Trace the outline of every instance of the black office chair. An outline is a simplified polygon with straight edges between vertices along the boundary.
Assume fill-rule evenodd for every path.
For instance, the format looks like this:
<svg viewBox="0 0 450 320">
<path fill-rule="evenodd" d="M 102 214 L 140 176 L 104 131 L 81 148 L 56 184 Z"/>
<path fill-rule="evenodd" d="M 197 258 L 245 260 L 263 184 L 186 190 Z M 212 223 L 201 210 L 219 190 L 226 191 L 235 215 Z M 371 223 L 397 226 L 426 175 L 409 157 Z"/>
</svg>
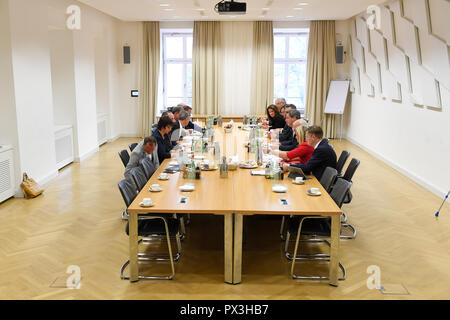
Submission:
<svg viewBox="0 0 450 320">
<path fill-rule="evenodd" d="M 332 187 L 333 186 L 338 175 L 338 171 L 335 169 L 331 167 L 327 167 L 324 171 L 320 180 L 321 181 L 319 181 L 324 188 L 328 193 L 331 191 Z"/>
<path fill-rule="evenodd" d="M 150 159 L 147 157 L 140 161 L 140 164 L 144 172 L 147 179 L 147 180 L 150 179 L 153 174 L 155 170 L 154 166 L 151 163 Z"/>
<path fill-rule="evenodd" d="M 330 255 L 321 253 L 315 254 L 297 254 L 299 242 L 319 243 L 324 242 L 331 246 L 329 239 L 331 235 L 331 218 L 318 216 L 298 216 L 296 217 L 290 217 L 287 223 L 288 229 L 285 246 L 285 255 L 287 259 L 292 261 L 291 270 L 291 276 L 295 279 L 303 279 L 322 280 L 329 279 L 329 277 L 319 276 L 299 276 L 294 273 L 295 263 L 297 260 L 330 261 Z M 338 206 L 341 207 L 345 198 L 351 187 L 352 183 L 342 179 L 338 179 L 331 192 L 330 195 Z M 293 254 L 289 253 L 288 248 L 291 235 L 297 235 Z M 343 273 L 343 277 L 339 278 L 339 280 L 346 280 L 346 271 L 344 266 L 339 261 L 339 266 Z M 310 239 L 304 239 L 300 240 L 301 236 L 306 236 L 313 237 Z"/>
<path fill-rule="evenodd" d="M 136 187 L 138 191 L 141 191 L 143 187 L 144 187 L 148 180 L 143 170 L 139 167 L 134 167 L 136 168 L 132 168 L 130 172 L 132 176 L 135 183 Z"/>
<path fill-rule="evenodd" d="M 352 181 L 352 179 L 358 167 L 359 167 L 360 161 L 359 159 L 353 158 L 349 164 L 343 176 L 338 178 L 354 183 Z M 343 211 L 342 229 L 346 228 L 350 228 L 352 231 L 352 235 L 349 236 L 345 235 L 341 235 L 341 239 L 353 239 L 356 237 L 356 233 L 357 233 L 356 229 L 353 225 L 346 223 L 348 218 L 346 213 L 344 212 Z M 352 195 L 351 191 L 350 190 L 344 200 L 344 203 L 347 204 L 351 202 L 353 196 Z"/>
<path fill-rule="evenodd" d="M 126 167 L 129 161 L 130 157 L 127 150 L 122 150 L 118 153 L 120 158 L 121 159 L 124 166 L 125 167 Z"/>
<path fill-rule="evenodd" d="M 138 144 L 139 143 L 131 143 L 129 146 L 130 151 L 132 152 Z"/>
<path fill-rule="evenodd" d="M 138 245 L 142 242 L 148 242 L 152 241 L 152 238 L 144 238 L 157 236 L 166 238 L 168 247 L 169 254 L 160 254 L 138 253 L 138 261 L 170 261 L 171 265 L 171 274 L 167 276 L 138 276 L 139 279 L 172 279 L 175 274 L 174 262 L 178 260 L 181 254 L 181 246 L 178 222 L 179 220 L 169 217 L 154 215 L 138 215 L 138 237 L 145 237 L 138 240 Z M 119 182 L 118 186 L 124 200 L 125 204 L 129 207 L 136 196 L 135 193 L 134 186 L 127 180 L 123 180 Z M 177 243 L 178 251 L 175 257 L 173 256 L 170 238 L 175 236 Z M 127 280 L 131 278 L 123 274 L 130 261 L 128 259 L 122 266 L 120 270 L 120 278 Z M 125 230 L 128 236 L 129 234 L 129 225 L 128 221 Z"/>
<path fill-rule="evenodd" d="M 336 169 L 338 173 L 339 177 L 340 176 L 342 175 L 342 171 L 345 164 L 347 160 L 350 155 L 350 152 L 343 150 L 338 160 Z"/>
<path fill-rule="evenodd" d="M 335 181 L 338 175 L 338 171 L 335 169 L 331 167 L 327 167 L 322 175 L 321 179 L 319 181 L 324 188 L 328 193 L 330 192 Z M 289 217 L 290 216 L 282 216 L 282 218 L 280 230 L 280 236 L 281 240 L 285 240 L 284 231 L 284 229 L 285 219 Z"/>
</svg>

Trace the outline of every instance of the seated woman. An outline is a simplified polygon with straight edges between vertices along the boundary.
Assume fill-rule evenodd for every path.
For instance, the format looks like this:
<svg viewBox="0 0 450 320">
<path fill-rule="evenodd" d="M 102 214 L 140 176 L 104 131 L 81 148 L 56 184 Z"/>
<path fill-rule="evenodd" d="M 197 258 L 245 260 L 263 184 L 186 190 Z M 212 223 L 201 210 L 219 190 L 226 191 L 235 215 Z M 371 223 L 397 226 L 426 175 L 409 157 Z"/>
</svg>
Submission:
<svg viewBox="0 0 450 320">
<path fill-rule="evenodd" d="M 285 152 L 286 151 L 273 150 L 272 153 L 282 159 L 281 163 L 287 163 L 291 164 L 296 163 L 306 163 L 311 157 L 315 147 L 310 146 L 305 140 L 305 134 L 307 127 L 303 125 L 299 125 L 295 130 L 296 136 L 299 146 L 295 149 L 291 151 Z"/>
<path fill-rule="evenodd" d="M 264 123 L 263 122 L 263 127 L 270 130 L 273 129 L 283 129 L 286 123 L 284 117 L 279 113 L 278 109 L 275 105 L 271 105 L 266 108 L 268 122 Z"/>
<path fill-rule="evenodd" d="M 167 116 L 162 116 L 157 124 L 157 128 L 152 131 L 152 136 L 156 138 L 157 144 L 157 152 L 160 165 L 165 159 L 171 158 L 171 151 L 173 148 L 169 135 L 168 135 L 171 131 L 173 124 L 172 120 Z"/>
</svg>

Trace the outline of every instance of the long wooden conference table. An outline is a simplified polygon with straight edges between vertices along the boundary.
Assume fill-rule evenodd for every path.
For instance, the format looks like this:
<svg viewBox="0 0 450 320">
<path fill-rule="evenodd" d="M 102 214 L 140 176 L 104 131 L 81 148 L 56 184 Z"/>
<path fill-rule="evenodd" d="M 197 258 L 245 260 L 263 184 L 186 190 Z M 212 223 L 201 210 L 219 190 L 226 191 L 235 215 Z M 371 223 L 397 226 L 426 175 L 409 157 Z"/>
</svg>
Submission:
<svg viewBox="0 0 450 320">
<path fill-rule="evenodd" d="M 285 175 L 285 179 L 276 182 L 289 188 L 286 193 L 276 193 L 272 191 L 273 180 L 267 179 L 263 176 L 252 176 L 249 169 L 239 168 L 235 171 L 229 171 L 228 178 L 220 178 L 219 170 L 211 171 L 201 171 L 201 180 L 185 180 L 179 172 L 169 175 L 170 179 L 166 181 L 157 180 L 159 175 L 165 170 L 172 159 L 166 159 L 150 179 L 135 199 L 128 209 L 129 217 L 130 282 L 138 281 L 138 243 L 137 220 L 138 214 L 154 213 L 165 214 L 215 214 L 224 216 L 224 279 L 227 284 L 239 284 L 242 280 L 242 251 L 243 215 L 318 215 L 331 217 L 331 246 L 329 270 L 329 285 L 338 286 L 340 226 L 340 218 L 341 210 L 313 175 L 304 185 L 296 185 Z M 239 161 L 244 160 L 249 157 L 244 144 L 248 140 L 249 132 L 238 129 L 236 125 L 231 133 L 224 133 L 224 128 L 216 128 L 214 139 L 221 144 L 222 154 L 230 155 L 239 155 Z M 187 183 L 195 184 L 195 190 L 191 192 L 180 192 L 179 187 Z M 139 205 L 143 198 L 151 198 L 155 205 L 149 208 L 144 208 Z M 313 187 L 320 188 L 322 195 L 317 197 L 310 196 L 305 192 Z M 164 191 L 156 193 L 149 191 L 149 186 L 156 183 L 160 185 Z M 186 204 L 178 203 L 181 196 L 189 198 Z M 282 205 L 279 199 L 288 199 L 288 205 Z"/>
</svg>

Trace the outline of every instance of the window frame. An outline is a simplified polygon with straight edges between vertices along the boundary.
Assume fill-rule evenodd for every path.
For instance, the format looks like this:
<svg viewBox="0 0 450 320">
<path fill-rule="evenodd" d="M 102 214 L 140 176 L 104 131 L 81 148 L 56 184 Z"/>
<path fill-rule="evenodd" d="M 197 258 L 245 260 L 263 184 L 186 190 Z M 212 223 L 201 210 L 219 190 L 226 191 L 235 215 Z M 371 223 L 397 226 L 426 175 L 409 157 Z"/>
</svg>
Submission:
<svg viewBox="0 0 450 320">
<path fill-rule="evenodd" d="M 286 99 L 288 104 L 290 99 L 301 99 L 301 97 L 288 97 L 289 75 L 289 65 L 295 64 L 304 65 L 306 70 L 308 55 L 308 48 L 309 32 L 304 30 L 300 31 L 290 31 L 288 32 L 274 31 L 274 37 L 285 37 L 285 58 L 276 58 L 274 55 L 274 66 L 278 64 L 284 65 L 284 92 L 282 97 Z M 296 36 L 305 37 L 307 41 L 307 47 L 306 56 L 298 58 L 289 58 L 289 50 L 290 44 L 289 37 Z M 299 110 L 303 115 L 305 112 L 305 105 L 306 101 L 304 101 L 303 105 Z M 305 83 L 304 87 L 305 89 L 304 96 L 306 100 L 306 74 L 305 76 Z M 280 98 L 279 96 L 275 98 Z M 275 47 L 274 52 L 275 54 Z"/>
<path fill-rule="evenodd" d="M 164 108 L 170 107 L 167 102 L 168 98 L 172 98 L 167 96 L 167 68 L 168 64 L 182 64 L 183 68 L 183 97 L 180 97 L 180 102 L 185 102 L 189 99 L 192 99 L 192 92 L 190 97 L 187 91 L 187 65 L 191 64 L 192 67 L 192 53 L 190 58 L 187 57 L 187 38 L 193 38 L 193 32 L 186 32 L 168 32 L 162 33 L 162 47 L 163 79 L 163 88 L 162 92 L 163 98 Z M 179 37 L 183 38 L 183 58 L 167 58 L 166 45 L 166 38 Z M 177 97 L 173 97 L 174 98 L 179 98 Z"/>
</svg>

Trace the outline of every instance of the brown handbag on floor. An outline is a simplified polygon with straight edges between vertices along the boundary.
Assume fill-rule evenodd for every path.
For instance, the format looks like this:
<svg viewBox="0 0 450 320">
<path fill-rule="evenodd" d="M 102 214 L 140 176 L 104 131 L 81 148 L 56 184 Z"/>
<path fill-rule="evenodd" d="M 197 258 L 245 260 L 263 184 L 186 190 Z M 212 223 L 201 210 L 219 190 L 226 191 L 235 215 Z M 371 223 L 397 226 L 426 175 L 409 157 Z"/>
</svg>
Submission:
<svg viewBox="0 0 450 320">
<path fill-rule="evenodd" d="M 28 176 L 25 172 L 23 175 L 23 181 L 20 185 L 24 194 L 25 198 L 29 199 L 30 198 L 34 198 L 38 196 L 43 193 L 43 191 L 41 187 L 32 178 L 28 178 Z"/>
</svg>

